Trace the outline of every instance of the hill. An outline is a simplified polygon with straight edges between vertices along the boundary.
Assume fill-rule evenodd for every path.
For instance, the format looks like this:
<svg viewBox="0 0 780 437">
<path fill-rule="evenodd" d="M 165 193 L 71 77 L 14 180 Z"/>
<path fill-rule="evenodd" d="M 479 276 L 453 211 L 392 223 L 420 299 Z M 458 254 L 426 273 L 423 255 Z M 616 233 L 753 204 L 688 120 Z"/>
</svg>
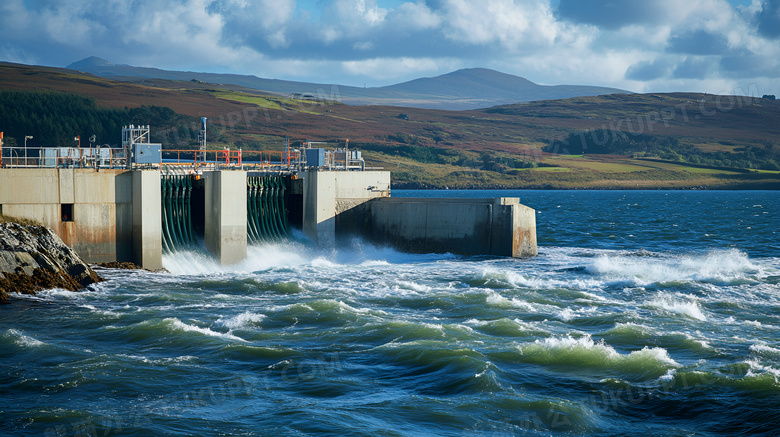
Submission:
<svg viewBox="0 0 780 437">
<path fill-rule="evenodd" d="M 267 79 L 249 75 L 221 74 L 175 71 L 115 64 L 97 57 L 90 57 L 69 65 L 68 69 L 82 71 L 102 77 L 131 82 L 144 83 L 156 79 L 187 81 L 198 81 L 216 84 L 234 85 L 284 96 L 295 94 L 306 94 L 353 105 L 382 105 L 457 110 L 484 108 L 497 105 L 545 99 L 555 99 L 627 92 L 613 88 L 569 85 L 549 86 L 539 85 L 520 77 L 483 68 L 465 69 L 431 78 L 422 78 L 391 86 L 367 88 Z"/>
<path fill-rule="evenodd" d="M 780 159 L 780 102 L 759 98 L 682 93 L 662 94 L 625 94 L 540 101 L 494 107 L 482 110 L 452 111 L 384 106 L 353 106 L 331 102 L 293 99 L 234 86 L 188 81 L 154 80 L 145 85 L 115 81 L 71 70 L 0 63 L 0 90 L 27 93 L 64 92 L 90 97 L 98 108 L 122 109 L 130 117 L 144 117 L 152 127 L 152 136 L 167 149 L 191 149 L 197 147 L 197 117 L 209 116 L 209 149 L 280 150 L 283 136 L 290 137 L 294 146 L 304 139 L 336 142 L 349 138 L 351 147 L 361 148 L 370 166 L 391 169 L 396 187 L 505 188 L 739 188 L 780 189 L 780 172 L 775 169 Z M 0 131 L 13 131 L 10 127 L 26 114 L 16 111 L 14 118 L 0 118 Z M 89 129 L 90 115 L 70 114 L 66 116 L 86 118 L 88 122 L 68 122 L 75 129 Z M 90 135 L 94 132 L 73 131 L 68 137 Z M 171 108 L 176 114 L 165 113 L 164 107 Z"/>
</svg>

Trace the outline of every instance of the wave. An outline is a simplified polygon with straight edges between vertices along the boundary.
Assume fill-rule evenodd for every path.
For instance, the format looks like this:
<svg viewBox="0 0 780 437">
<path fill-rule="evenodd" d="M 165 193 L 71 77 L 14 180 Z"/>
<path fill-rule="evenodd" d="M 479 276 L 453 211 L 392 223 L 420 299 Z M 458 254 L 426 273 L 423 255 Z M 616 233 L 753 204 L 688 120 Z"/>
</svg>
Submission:
<svg viewBox="0 0 780 437">
<path fill-rule="evenodd" d="M 662 380 L 664 389 L 684 389 L 697 388 L 715 392 L 724 387 L 738 389 L 746 391 L 770 391 L 775 392 L 780 391 L 780 383 L 778 379 L 780 371 L 749 361 L 744 363 L 748 370 L 744 375 L 734 375 L 695 370 L 691 371 L 677 372 Z"/>
<path fill-rule="evenodd" d="M 685 299 L 676 299 L 670 296 L 662 295 L 646 303 L 647 306 L 694 319 L 701 321 L 707 321 L 707 317 L 703 312 L 698 302 Z"/>
<path fill-rule="evenodd" d="M 152 342 L 163 341 L 170 342 L 171 339 L 176 337 L 170 334 L 185 334 L 177 337 L 185 345 L 194 340 L 196 344 L 198 338 L 218 338 L 224 340 L 245 342 L 247 341 L 228 332 L 221 332 L 215 331 L 208 327 L 204 327 L 188 324 L 175 317 L 170 317 L 162 319 L 147 320 L 127 326 L 119 326 L 109 325 L 103 328 L 109 332 L 117 333 L 134 342 Z"/>
<path fill-rule="evenodd" d="M 646 286 L 655 284 L 699 282 L 732 285 L 757 282 L 752 277 L 761 271 L 760 267 L 753 263 L 745 253 L 735 249 L 715 250 L 704 254 L 694 255 L 670 255 L 655 257 L 639 256 L 622 254 L 618 255 L 604 254 L 598 256 L 586 270 L 593 274 L 601 276 L 613 282 L 626 282 L 636 286 Z"/>
<path fill-rule="evenodd" d="M 15 329 L 8 329 L 1 337 L 4 341 L 8 341 L 13 343 L 18 346 L 25 348 L 36 348 L 44 346 L 47 346 L 47 343 L 36 339 L 19 331 Z"/>
<path fill-rule="evenodd" d="M 226 327 L 231 331 L 244 328 L 249 328 L 258 326 L 267 316 L 263 314 L 258 314 L 247 311 L 238 315 L 226 318 L 222 317 L 214 324 Z"/>
<path fill-rule="evenodd" d="M 523 300 L 515 298 L 510 299 L 504 297 L 492 290 L 488 290 L 486 300 L 486 304 L 493 307 L 504 308 L 515 308 L 527 311 L 528 312 L 537 312 L 533 305 Z"/>
<path fill-rule="evenodd" d="M 521 353 L 519 360 L 523 362 L 543 365 L 604 371 L 614 371 L 642 378 L 657 378 L 680 365 L 671 358 L 666 350 L 662 348 L 651 348 L 645 347 L 640 350 L 633 351 L 626 355 L 621 354 L 603 341 L 596 342 L 588 335 L 578 338 L 574 338 L 570 336 L 549 338 L 536 340 L 534 343 L 518 346 Z"/>
</svg>

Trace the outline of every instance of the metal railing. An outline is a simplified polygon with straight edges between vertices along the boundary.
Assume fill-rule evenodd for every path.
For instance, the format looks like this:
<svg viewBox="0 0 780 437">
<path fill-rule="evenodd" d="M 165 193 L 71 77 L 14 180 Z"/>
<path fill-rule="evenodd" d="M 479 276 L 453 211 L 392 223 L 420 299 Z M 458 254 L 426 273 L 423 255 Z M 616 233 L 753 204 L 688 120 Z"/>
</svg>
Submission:
<svg viewBox="0 0 780 437">
<path fill-rule="evenodd" d="M 298 170 L 310 167 L 300 150 L 295 149 L 288 152 L 282 151 L 248 151 L 224 149 L 220 150 L 161 149 L 159 163 L 133 164 L 142 167 L 177 166 L 182 167 L 189 166 L 195 168 L 245 168 L 278 171 Z M 90 148 L 56 147 L 3 147 L 0 159 L 0 167 L 13 168 L 128 168 L 128 157 L 125 148 L 98 147 Z M 336 149 L 326 152 L 324 162 L 319 163 L 319 167 L 331 170 L 365 170 L 365 164 L 359 153 L 354 150 Z"/>
<path fill-rule="evenodd" d="M 85 168 L 123 168 L 127 166 L 127 157 L 124 149 L 120 148 L 99 147 L 93 148 L 47 147 L 11 147 L 3 146 L 2 151 L 2 157 L 0 157 L 0 166 L 11 168 L 62 168 L 66 167 Z"/>
</svg>

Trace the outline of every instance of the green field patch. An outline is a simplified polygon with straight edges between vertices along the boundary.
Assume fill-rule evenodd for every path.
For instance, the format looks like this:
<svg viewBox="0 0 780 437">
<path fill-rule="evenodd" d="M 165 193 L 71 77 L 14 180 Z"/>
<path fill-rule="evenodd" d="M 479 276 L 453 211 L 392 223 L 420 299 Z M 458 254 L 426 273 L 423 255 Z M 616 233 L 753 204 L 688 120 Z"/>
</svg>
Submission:
<svg viewBox="0 0 780 437">
<path fill-rule="evenodd" d="M 210 93 L 219 99 L 235 101 L 252 104 L 264 108 L 281 110 L 282 108 L 279 102 L 274 99 L 232 91 L 214 91 Z"/>
<path fill-rule="evenodd" d="M 527 169 L 521 171 L 536 172 L 571 172 L 572 170 L 571 168 L 561 167 L 537 167 L 539 168 L 531 169 Z"/>
</svg>

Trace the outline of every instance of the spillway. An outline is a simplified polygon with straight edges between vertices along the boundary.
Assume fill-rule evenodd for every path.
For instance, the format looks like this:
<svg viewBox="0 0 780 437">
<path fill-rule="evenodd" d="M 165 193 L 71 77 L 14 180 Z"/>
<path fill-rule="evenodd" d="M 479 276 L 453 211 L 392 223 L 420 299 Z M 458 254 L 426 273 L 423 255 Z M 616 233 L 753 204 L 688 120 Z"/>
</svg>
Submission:
<svg viewBox="0 0 780 437">
<path fill-rule="evenodd" d="M 285 204 L 286 185 L 282 177 L 278 176 L 272 177 L 255 177 L 249 176 L 247 180 L 247 236 L 249 241 L 254 244 L 282 239 L 290 235 L 290 230 L 287 210 Z"/>
<path fill-rule="evenodd" d="M 163 250 L 168 253 L 193 245 L 195 241 L 192 223 L 192 177 L 188 175 L 161 175 L 161 205 Z"/>
</svg>

